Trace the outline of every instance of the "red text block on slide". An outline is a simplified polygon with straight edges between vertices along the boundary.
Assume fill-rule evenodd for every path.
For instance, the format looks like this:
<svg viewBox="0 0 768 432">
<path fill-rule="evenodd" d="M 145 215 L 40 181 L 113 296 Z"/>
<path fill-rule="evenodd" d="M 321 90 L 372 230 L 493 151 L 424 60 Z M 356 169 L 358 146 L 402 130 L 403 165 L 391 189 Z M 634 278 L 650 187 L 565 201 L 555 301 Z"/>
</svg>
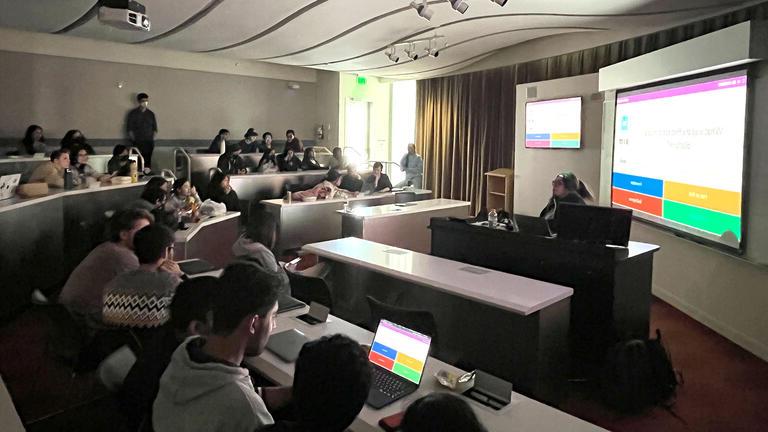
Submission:
<svg viewBox="0 0 768 432">
<path fill-rule="evenodd" d="M 662 199 L 625 190 L 616 188 L 612 188 L 612 202 L 619 205 L 657 216 L 662 217 Z"/>
<path fill-rule="evenodd" d="M 370 352 L 369 357 L 370 361 L 388 370 L 392 370 L 394 366 L 394 361 L 391 359 L 383 356 L 375 352 Z"/>
</svg>

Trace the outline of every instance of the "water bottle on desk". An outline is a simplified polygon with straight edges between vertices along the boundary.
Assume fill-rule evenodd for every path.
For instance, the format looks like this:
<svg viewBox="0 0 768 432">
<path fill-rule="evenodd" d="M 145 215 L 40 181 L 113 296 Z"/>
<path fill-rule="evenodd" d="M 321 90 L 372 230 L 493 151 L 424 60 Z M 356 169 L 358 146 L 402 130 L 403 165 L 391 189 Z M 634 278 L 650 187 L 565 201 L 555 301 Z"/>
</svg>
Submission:
<svg viewBox="0 0 768 432">
<path fill-rule="evenodd" d="M 488 224 L 489 228 L 495 228 L 497 224 L 498 220 L 498 215 L 495 209 L 491 209 L 491 210 L 488 215 Z"/>
</svg>

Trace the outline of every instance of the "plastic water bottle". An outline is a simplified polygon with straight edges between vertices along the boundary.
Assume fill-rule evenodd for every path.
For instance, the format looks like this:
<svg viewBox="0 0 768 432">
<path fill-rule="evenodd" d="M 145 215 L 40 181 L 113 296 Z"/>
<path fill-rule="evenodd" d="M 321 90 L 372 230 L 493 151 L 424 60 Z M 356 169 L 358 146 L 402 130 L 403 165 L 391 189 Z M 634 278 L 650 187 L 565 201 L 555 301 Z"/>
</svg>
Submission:
<svg viewBox="0 0 768 432">
<path fill-rule="evenodd" d="M 495 209 L 491 209 L 491 210 L 488 214 L 488 225 L 490 228 L 494 228 L 497 224 L 498 220 L 498 216 L 496 211 Z"/>
<path fill-rule="evenodd" d="M 349 203 L 349 200 L 345 200 L 345 201 L 344 205 L 343 210 L 345 213 L 349 213 L 351 211 Z"/>
</svg>

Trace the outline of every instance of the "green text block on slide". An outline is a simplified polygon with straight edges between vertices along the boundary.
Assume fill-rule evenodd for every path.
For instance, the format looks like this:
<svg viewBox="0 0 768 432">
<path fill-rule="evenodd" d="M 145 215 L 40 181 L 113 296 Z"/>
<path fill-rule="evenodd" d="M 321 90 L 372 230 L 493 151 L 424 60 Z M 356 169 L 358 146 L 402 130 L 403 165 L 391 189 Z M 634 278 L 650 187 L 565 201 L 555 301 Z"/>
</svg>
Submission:
<svg viewBox="0 0 768 432">
<path fill-rule="evenodd" d="M 717 235 L 721 235 L 730 230 L 740 241 L 741 235 L 741 221 L 740 217 L 680 203 L 668 200 L 664 200 L 663 214 L 664 218 L 703 230 Z"/>
<path fill-rule="evenodd" d="M 393 372 L 415 383 L 419 383 L 420 376 L 419 372 L 409 368 L 399 363 L 395 363 L 393 370 Z"/>
</svg>

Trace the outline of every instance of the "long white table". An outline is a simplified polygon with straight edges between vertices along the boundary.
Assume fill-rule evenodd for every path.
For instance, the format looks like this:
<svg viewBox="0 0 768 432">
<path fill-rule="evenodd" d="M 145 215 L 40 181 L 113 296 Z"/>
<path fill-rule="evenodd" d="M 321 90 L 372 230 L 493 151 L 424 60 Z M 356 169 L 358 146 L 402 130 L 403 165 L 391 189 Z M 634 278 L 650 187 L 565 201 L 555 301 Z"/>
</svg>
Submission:
<svg viewBox="0 0 768 432">
<path fill-rule="evenodd" d="M 274 215 L 278 225 L 278 239 L 277 250 L 282 251 L 301 247 L 305 244 L 339 238 L 342 236 L 341 225 L 341 216 L 335 212 L 344 208 L 344 203 L 348 202 L 351 208 L 395 203 L 397 193 L 383 192 L 384 193 L 361 194 L 357 197 L 346 200 L 341 199 L 321 200 L 309 202 L 297 202 L 287 203 L 282 199 L 261 200 L 264 209 Z M 432 198 L 432 192 L 428 190 L 415 190 L 416 200 L 423 200 Z"/>
<path fill-rule="evenodd" d="M 513 402 L 498 412 L 472 400 L 466 399 L 487 429 L 492 432 L 525 431 L 579 432 L 584 431 L 603 431 L 604 429 L 536 401 L 518 393 L 513 393 Z M 427 361 L 421 385 L 416 392 L 380 410 L 364 407 L 349 429 L 356 432 L 380 432 L 379 419 L 403 411 L 415 400 L 429 393 L 448 390 L 438 384 L 434 376 L 437 371 L 444 370 L 458 374 L 465 372 L 430 356 Z M 333 315 L 329 316 L 328 322 L 312 326 L 306 324 L 294 317 L 307 312 L 307 307 L 278 315 L 275 333 L 294 328 L 302 332 L 310 339 L 314 340 L 326 335 L 344 334 L 362 344 L 370 344 L 373 338 L 372 333 Z M 270 379 L 280 385 L 292 385 L 295 364 L 284 362 L 268 350 L 258 356 L 246 360 Z"/>
<path fill-rule="evenodd" d="M 429 230 L 430 219 L 434 217 L 454 217 L 463 218 L 469 216 L 470 202 L 439 198 L 400 204 L 387 204 L 378 206 L 353 208 L 351 211 L 337 210 L 342 216 L 342 236 L 347 237 L 352 236 L 389 245 L 424 253 L 429 253 L 431 246 L 431 234 Z"/>
<path fill-rule="evenodd" d="M 318 255 L 321 259 L 332 263 L 329 279 L 332 291 L 333 313 L 355 323 L 370 323 L 370 313 L 366 297 L 371 296 L 383 302 L 411 309 L 427 310 L 435 316 L 439 338 L 436 356 L 444 360 L 469 364 L 511 381 L 524 393 L 546 401 L 555 402 L 563 395 L 568 360 L 567 351 L 567 337 L 569 325 L 571 288 L 470 265 L 352 237 L 304 245 L 302 252 Z"/>
</svg>

